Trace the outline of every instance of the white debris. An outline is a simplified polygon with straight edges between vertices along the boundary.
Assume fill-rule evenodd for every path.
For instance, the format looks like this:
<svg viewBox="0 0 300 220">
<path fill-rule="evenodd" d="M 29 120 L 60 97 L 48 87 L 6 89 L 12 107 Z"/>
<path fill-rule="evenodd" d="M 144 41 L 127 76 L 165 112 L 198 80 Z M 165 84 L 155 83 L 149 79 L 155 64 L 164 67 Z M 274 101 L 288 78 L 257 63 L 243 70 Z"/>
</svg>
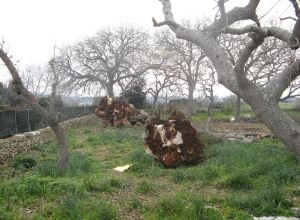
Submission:
<svg viewBox="0 0 300 220">
<path fill-rule="evenodd" d="M 123 172 L 130 168 L 132 165 L 124 165 L 126 166 L 122 166 L 114 168 L 114 170 L 121 172 Z"/>
<path fill-rule="evenodd" d="M 107 104 L 110 105 L 112 104 L 113 99 L 109 97 L 107 99 Z"/>
</svg>

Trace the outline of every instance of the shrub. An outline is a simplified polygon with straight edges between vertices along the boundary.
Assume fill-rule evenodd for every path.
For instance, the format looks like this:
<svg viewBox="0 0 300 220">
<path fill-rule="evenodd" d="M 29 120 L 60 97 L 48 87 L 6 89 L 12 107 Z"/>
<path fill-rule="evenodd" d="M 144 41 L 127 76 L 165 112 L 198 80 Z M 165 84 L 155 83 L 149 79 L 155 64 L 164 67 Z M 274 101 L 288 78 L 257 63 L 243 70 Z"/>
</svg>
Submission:
<svg viewBox="0 0 300 220">
<path fill-rule="evenodd" d="M 36 166 L 37 163 L 36 160 L 30 157 L 19 157 L 15 158 L 13 162 L 13 166 L 15 170 L 24 171 L 25 171 L 31 168 Z"/>
</svg>

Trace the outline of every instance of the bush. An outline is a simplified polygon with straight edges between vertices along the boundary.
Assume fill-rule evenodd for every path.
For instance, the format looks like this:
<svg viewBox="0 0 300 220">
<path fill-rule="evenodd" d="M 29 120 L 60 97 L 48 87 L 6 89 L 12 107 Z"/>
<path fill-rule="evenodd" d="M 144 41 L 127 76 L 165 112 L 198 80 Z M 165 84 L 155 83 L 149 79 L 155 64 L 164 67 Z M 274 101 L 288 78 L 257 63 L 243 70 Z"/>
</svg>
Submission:
<svg viewBox="0 0 300 220">
<path fill-rule="evenodd" d="M 15 158 L 13 162 L 13 166 L 15 170 L 24 171 L 25 171 L 31 168 L 36 166 L 37 163 L 36 160 L 30 157 L 19 157 Z"/>
</svg>

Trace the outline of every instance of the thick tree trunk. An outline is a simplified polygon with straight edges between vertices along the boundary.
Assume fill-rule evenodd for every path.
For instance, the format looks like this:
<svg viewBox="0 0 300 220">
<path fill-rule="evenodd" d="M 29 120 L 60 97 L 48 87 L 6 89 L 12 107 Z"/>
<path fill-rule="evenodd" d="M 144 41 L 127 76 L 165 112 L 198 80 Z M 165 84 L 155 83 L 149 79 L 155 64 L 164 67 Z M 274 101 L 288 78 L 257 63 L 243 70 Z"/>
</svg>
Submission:
<svg viewBox="0 0 300 220">
<path fill-rule="evenodd" d="M 114 96 L 113 85 L 109 84 L 108 86 L 107 84 L 107 95 L 112 98 L 114 98 Z"/>
<path fill-rule="evenodd" d="M 235 114 L 235 121 L 239 121 L 240 119 L 241 105 L 241 99 L 239 95 L 237 95 L 236 99 Z"/>
<path fill-rule="evenodd" d="M 291 118 L 284 112 L 280 108 L 277 102 L 265 96 L 260 94 L 256 95 L 242 97 L 251 107 L 262 123 L 264 123 L 278 139 L 282 141 L 288 149 L 300 159 L 300 125 Z"/>
</svg>

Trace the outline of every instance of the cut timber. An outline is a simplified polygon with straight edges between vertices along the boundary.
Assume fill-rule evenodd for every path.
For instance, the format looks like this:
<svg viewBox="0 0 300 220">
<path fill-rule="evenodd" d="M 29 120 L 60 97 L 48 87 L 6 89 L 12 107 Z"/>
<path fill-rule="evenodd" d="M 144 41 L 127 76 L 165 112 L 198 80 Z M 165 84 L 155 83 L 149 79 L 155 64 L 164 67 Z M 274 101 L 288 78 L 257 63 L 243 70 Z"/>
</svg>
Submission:
<svg viewBox="0 0 300 220">
<path fill-rule="evenodd" d="M 143 114 L 132 105 L 120 100 L 113 100 L 113 99 L 106 96 L 100 100 L 100 102 L 99 106 L 97 106 L 95 110 L 95 114 L 101 118 L 104 122 L 108 122 L 109 123 L 113 126 L 120 127 L 130 122 L 132 125 L 139 123 L 145 124 L 146 118 L 147 120 L 147 115 Z"/>
<path fill-rule="evenodd" d="M 162 120 L 158 117 L 152 119 L 146 124 L 145 147 L 146 152 L 154 156 L 157 161 L 162 164 L 166 167 L 171 168 L 181 165 L 193 164 L 199 162 L 203 153 L 204 145 L 198 138 L 196 132 L 195 128 L 191 125 L 190 121 L 185 117 L 183 113 L 175 110 L 171 115 L 168 120 Z"/>
</svg>

